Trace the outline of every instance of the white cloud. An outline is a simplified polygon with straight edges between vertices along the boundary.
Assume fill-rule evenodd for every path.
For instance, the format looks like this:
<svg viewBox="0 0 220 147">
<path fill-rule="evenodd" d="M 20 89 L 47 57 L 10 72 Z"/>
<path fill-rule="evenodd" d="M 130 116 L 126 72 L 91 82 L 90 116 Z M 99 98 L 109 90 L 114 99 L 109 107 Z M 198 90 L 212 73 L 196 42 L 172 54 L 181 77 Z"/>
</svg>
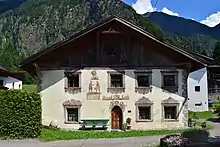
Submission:
<svg viewBox="0 0 220 147">
<path fill-rule="evenodd" d="M 220 23 L 220 12 L 215 12 L 217 13 L 212 14 L 206 18 L 206 19 L 201 21 L 201 23 L 211 27 L 213 27 Z"/>
<path fill-rule="evenodd" d="M 140 14 L 144 14 L 148 12 L 152 12 L 156 10 L 155 7 L 154 9 L 151 3 L 151 0 L 137 0 L 136 3 L 132 3 L 132 7 L 135 9 L 136 13 Z"/>
<path fill-rule="evenodd" d="M 165 7 L 160 11 L 167 14 L 169 15 L 178 16 L 179 16 L 179 14 L 172 11 Z"/>
</svg>

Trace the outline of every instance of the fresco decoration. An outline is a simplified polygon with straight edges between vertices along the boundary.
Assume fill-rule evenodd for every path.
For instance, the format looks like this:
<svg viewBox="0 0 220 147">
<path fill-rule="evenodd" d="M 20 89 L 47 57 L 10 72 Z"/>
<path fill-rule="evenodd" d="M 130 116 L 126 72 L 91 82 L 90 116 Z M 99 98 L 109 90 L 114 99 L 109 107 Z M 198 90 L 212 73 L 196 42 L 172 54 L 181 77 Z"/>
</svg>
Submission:
<svg viewBox="0 0 220 147">
<path fill-rule="evenodd" d="M 103 96 L 102 100 L 129 100 L 129 96 L 127 95 L 119 95 L 115 94 L 117 95 L 105 96 Z"/>
<path fill-rule="evenodd" d="M 94 69 L 91 73 L 92 76 L 89 83 L 88 87 L 87 100 L 100 100 L 100 93 L 101 95 L 100 89 L 99 76 L 98 78 L 97 73 Z"/>
<path fill-rule="evenodd" d="M 124 111 L 126 106 L 128 106 L 123 102 L 115 101 L 111 101 L 109 107 L 111 111 L 115 106 L 119 106 L 122 110 L 123 111 Z"/>
</svg>

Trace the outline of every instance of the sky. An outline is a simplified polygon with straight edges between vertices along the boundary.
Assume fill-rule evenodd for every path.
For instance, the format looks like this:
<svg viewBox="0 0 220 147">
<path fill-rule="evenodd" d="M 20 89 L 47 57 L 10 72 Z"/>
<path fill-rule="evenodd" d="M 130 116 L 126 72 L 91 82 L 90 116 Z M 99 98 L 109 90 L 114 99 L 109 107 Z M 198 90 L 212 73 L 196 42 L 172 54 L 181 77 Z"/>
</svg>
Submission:
<svg viewBox="0 0 220 147">
<path fill-rule="evenodd" d="M 159 11 L 167 14 L 194 20 L 204 24 L 208 26 L 213 27 L 218 24 L 220 23 L 220 0 L 121 0 L 130 5 L 135 9 L 138 14 L 143 14 L 147 12 Z"/>
</svg>

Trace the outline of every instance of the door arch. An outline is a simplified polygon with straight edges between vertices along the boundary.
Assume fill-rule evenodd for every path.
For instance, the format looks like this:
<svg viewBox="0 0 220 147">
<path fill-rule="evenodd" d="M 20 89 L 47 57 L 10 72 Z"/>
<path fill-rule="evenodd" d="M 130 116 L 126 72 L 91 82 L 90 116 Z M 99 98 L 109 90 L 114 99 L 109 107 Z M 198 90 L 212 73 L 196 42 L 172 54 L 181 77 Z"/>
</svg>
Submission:
<svg viewBox="0 0 220 147">
<path fill-rule="evenodd" d="M 119 106 L 115 106 L 115 108 L 114 106 L 111 112 L 111 128 L 114 129 L 122 129 L 122 125 L 123 119 L 122 121 L 123 117 L 122 110 Z"/>
</svg>

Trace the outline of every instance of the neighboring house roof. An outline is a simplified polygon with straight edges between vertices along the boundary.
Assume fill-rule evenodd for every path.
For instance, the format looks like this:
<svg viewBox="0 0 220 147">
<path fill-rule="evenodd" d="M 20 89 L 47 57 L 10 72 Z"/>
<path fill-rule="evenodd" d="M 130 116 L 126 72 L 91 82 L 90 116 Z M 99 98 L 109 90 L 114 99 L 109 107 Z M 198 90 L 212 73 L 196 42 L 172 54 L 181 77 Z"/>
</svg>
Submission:
<svg viewBox="0 0 220 147">
<path fill-rule="evenodd" d="M 10 71 L 5 68 L 1 66 L 0 67 L 0 76 L 5 77 L 11 77 L 21 80 L 23 76 L 24 72 L 22 71 L 15 71 L 17 72 L 13 71 Z"/>
<path fill-rule="evenodd" d="M 46 49 L 35 54 L 25 59 L 18 64 L 19 67 L 21 68 L 27 64 L 33 62 L 42 56 L 51 52 L 57 49 L 62 46 L 67 44 L 94 30 L 110 22 L 115 21 L 119 22 L 136 31 L 149 38 L 162 45 L 167 47 L 172 50 L 181 54 L 194 61 L 203 65 L 203 66 L 207 66 L 207 61 L 204 60 L 204 59 L 192 54 L 166 42 L 156 39 L 155 37 L 148 32 L 137 26 L 127 21 L 117 17 L 118 16 L 112 16 L 97 23 L 91 26 L 86 29 L 81 31 L 70 37 L 51 46 Z"/>
</svg>

